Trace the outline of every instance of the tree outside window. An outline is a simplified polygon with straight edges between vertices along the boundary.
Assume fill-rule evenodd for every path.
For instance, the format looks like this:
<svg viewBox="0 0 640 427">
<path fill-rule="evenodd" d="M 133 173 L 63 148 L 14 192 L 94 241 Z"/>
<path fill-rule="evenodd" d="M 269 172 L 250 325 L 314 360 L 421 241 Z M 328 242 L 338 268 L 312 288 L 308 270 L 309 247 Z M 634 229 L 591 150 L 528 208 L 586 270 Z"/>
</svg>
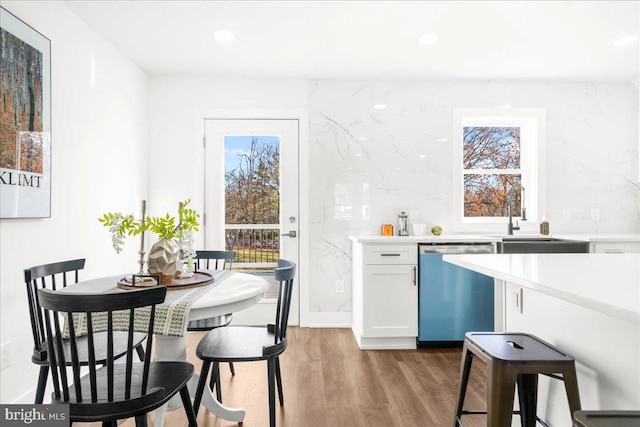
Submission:
<svg viewBox="0 0 640 427">
<path fill-rule="evenodd" d="M 463 155 L 464 217 L 503 217 L 508 216 L 508 203 L 511 203 L 512 216 L 520 216 L 521 208 L 522 179 L 521 162 L 521 127 L 491 127 L 469 126 L 463 128 Z"/>
</svg>

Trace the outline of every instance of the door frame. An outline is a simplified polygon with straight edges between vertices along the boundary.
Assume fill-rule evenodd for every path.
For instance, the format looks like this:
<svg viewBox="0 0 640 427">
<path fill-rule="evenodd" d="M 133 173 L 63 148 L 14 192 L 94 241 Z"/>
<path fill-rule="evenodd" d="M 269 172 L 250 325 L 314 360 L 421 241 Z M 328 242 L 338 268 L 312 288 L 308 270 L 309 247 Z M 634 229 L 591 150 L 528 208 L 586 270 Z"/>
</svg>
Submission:
<svg viewBox="0 0 640 427">
<path fill-rule="evenodd" d="M 204 196 L 205 166 L 204 146 L 205 130 L 205 119 L 212 119 L 267 120 L 271 119 L 278 120 L 287 119 L 298 120 L 299 125 L 298 130 L 299 134 L 298 161 L 299 245 L 299 261 L 297 269 L 299 287 L 299 326 L 308 327 L 309 323 L 309 279 L 309 199 L 307 190 L 309 186 L 308 147 L 308 111 L 303 109 L 207 109 L 199 112 L 194 119 L 194 153 L 201 153 L 202 160 L 194 165 L 196 170 L 194 187 L 194 206 L 204 212 L 205 202 Z M 202 244 L 202 240 L 196 242 Z"/>
</svg>

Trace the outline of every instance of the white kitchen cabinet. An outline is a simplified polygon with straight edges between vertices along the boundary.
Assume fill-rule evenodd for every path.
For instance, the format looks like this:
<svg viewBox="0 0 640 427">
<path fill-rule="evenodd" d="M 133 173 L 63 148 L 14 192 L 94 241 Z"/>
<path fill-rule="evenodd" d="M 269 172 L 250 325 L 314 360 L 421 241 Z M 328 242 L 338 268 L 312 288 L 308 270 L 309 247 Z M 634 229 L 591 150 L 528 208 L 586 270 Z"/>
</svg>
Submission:
<svg viewBox="0 0 640 427">
<path fill-rule="evenodd" d="M 640 253 L 640 242 L 592 242 L 590 245 L 590 253 Z"/>
<path fill-rule="evenodd" d="M 353 313 L 352 330 L 361 349 L 415 349 L 418 329 L 417 245 L 413 243 L 388 245 L 384 244 L 353 243 Z"/>
</svg>

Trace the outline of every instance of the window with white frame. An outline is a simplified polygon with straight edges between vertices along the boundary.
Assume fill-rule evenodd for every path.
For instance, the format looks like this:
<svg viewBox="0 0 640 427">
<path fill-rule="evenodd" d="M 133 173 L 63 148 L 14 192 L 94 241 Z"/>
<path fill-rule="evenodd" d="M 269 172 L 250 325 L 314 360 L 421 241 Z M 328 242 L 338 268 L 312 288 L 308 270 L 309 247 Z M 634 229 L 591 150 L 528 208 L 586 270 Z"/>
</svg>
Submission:
<svg viewBox="0 0 640 427">
<path fill-rule="evenodd" d="M 510 209 L 513 217 L 517 220 L 537 223 L 543 212 L 543 200 L 542 193 L 544 176 L 541 172 L 541 162 L 544 145 L 544 122 L 545 112 L 541 109 L 460 109 L 454 111 L 454 202 L 455 228 L 464 231 L 474 230 L 483 224 L 488 228 L 504 223 Z"/>
</svg>

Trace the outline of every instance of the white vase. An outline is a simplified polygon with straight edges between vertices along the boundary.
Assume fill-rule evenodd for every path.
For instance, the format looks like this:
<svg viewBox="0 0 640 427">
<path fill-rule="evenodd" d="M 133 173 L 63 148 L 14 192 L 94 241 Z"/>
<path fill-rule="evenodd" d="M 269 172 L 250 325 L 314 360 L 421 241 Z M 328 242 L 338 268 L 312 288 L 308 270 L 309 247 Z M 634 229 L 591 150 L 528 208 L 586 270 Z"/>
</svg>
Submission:
<svg viewBox="0 0 640 427">
<path fill-rule="evenodd" d="M 177 270 L 177 265 L 179 250 L 173 239 L 161 239 L 151 247 L 148 257 L 148 270 L 149 274 L 160 274 L 162 283 L 170 282 L 174 277 Z"/>
</svg>

